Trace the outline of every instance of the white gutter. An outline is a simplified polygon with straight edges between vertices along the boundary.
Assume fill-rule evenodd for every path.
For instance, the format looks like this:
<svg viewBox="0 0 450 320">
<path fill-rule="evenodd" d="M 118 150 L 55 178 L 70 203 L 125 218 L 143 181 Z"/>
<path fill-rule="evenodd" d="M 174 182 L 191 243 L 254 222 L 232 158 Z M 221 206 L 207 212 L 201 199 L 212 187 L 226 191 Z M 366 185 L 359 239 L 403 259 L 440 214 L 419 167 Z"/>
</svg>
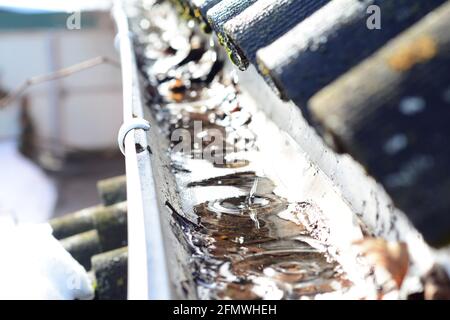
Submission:
<svg viewBox="0 0 450 320">
<path fill-rule="evenodd" d="M 128 300 L 144 300 L 148 299 L 157 300 L 167 299 L 171 297 L 168 272 L 161 226 L 160 215 L 151 165 L 151 157 L 149 152 L 137 152 L 135 145 L 140 144 L 145 151 L 148 144 L 146 132 L 140 130 L 136 130 L 125 136 L 125 143 L 128 209 L 128 248 L 129 252 L 128 273 Z M 119 42 L 122 69 L 124 123 L 134 120 L 133 114 L 142 119 L 143 113 L 138 83 L 137 72 L 132 43 L 130 37 L 128 21 L 125 14 L 122 1 L 116 0 L 113 7 L 113 15 L 118 31 L 117 38 Z"/>
</svg>

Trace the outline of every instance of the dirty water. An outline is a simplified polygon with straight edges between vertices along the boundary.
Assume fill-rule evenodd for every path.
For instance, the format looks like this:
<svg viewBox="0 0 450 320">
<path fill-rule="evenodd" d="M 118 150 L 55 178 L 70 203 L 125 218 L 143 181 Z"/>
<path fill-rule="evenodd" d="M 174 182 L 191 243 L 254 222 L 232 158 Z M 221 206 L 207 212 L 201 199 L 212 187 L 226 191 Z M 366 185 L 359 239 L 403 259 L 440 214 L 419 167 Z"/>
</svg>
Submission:
<svg viewBox="0 0 450 320">
<path fill-rule="evenodd" d="M 142 73 L 147 78 L 146 93 L 149 106 L 158 122 L 160 130 L 171 141 L 169 149 L 172 171 L 176 178 L 183 205 L 183 212 L 178 212 L 168 201 L 166 205 L 173 218 L 173 227 L 191 254 L 191 265 L 199 299 L 314 299 L 320 295 L 335 292 L 344 292 L 352 286 L 342 268 L 326 251 L 326 245 L 314 240 L 304 226 L 281 217 L 296 204 L 274 193 L 277 185 L 253 166 L 253 160 L 258 154 L 258 134 L 251 129 L 252 113 L 240 98 L 239 82 L 236 74 L 224 67 L 224 59 L 212 41 L 198 34 L 190 22 L 180 21 L 169 5 L 156 3 L 139 9 L 131 20 L 136 42 L 138 63 Z"/>
</svg>

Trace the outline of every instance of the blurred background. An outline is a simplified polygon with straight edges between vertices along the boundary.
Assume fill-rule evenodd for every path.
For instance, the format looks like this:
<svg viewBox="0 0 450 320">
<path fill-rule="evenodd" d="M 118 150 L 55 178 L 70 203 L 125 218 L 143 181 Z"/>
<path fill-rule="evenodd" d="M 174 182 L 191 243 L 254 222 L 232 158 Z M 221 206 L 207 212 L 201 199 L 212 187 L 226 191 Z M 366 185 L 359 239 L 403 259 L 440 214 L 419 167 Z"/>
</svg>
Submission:
<svg viewBox="0 0 450 320">
<path fill-rule="evenodd" d="M 99 202 L 96 187 L 97 180 L 125 173 L 124 162 L 117 148 L 116 138 L 122 119 L 121 73 L 118 65 L 102 64 L 60 79 L 27 87 L 24 93 L 0 110 L 0 217 L 8 216 L 21 223 L 43 222 L 53 217 L 95 205 Z M 32 77 L 49 74 L 58 70 L 102 55 L 118 62 L 118 55 L 114 47 L 114 27 L 108 12 L 83 12 L 80 16 L 80 28 L 70 30 L 67 26 L 70 9 L 56 7 L 69 5 L 75 1 L 66 1 L 62 4 L 51 1 L 0 1 L 0 97 L 5 96 L 18 88 Z M 108 1 L 100 1 L 100 5 L 108 5 Z M 86 1 L 76 1 L 80 4 Z"/>
</svg>

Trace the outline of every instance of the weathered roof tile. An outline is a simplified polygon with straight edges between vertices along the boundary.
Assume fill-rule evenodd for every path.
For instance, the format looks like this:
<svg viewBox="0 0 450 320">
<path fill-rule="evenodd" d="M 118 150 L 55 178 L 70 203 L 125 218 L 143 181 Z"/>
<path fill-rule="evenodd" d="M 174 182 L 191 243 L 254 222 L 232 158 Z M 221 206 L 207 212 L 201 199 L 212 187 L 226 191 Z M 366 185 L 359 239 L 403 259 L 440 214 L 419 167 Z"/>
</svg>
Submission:
<svg viewBox="0 0 450 320">
<path fill-rule="evenodd" d="M 362 61 L 384 45 L 388 41 L 415 23 L 442 4 L 446 0 L 433 0 L 421 1 L 399 0 L 394 1 L 386 0 L 334 0 L 319 10 L 288 33 L 258 53 L 261 69 L 266 73 L 270 74 L 276 84 L 285 97 L 292 100 L 301 107 L 305 106 L 310 98 L 321 89 Z M 370 15 L 366 12 L 370 5 L 376 5 L 380 8 L 381 20 L 381 30 L 372 30 L 367 27 L 367 22 Z"/>
<path fill-rule="evenodd" d="M 207 12 L 216 5 L 218 4 L 223 0 L 188 0 L 194 10 L 198 10 L 198 11 L 205 20 L 206 21 Z"/>
<path fill-rule="evenodd" d="M 237 59 L 234 59 L 234 63 L 242 70 L 246 69 L 250 63 L 255 63 L 257 50 L 268 45 L 314 12 L 328 2 L 328 0 L 259 0 L 237 16 L 226 23 L 224 27 L 225 32 L 229 41 L 225 44 Z"/>
<path fill-rule="evenodd" d="M 224 35 L 224 29 L 223 31 L 224 24 L 241 13 L 243 11 L 256 2 L 258 0 L 223 0 L 207 12 L 207 19 L 210 24 L 212 29 L 218 34 L 220 39 L 223 39 Z"/>
<path fill-rule="evenodd" d="M 429 242 L 436 245 L 448 243 L 450 232 L 450 217 L 448 213 L 450 202 L 448 195 L 450 183 L 450 150 L 445 147 L 450 133 L 449 127 L 450 119 L 450 27 L 450 1 L 441 7 L 391 42 L 363 63 L 315 96 L 311 101 L 310 106 L 312 114 L 325 130 L 333 135 L 341 148 L 365 165 L 369 172 L 382 183 L 394 200 L 397 206 L 405 212 Z"/>
</svg>

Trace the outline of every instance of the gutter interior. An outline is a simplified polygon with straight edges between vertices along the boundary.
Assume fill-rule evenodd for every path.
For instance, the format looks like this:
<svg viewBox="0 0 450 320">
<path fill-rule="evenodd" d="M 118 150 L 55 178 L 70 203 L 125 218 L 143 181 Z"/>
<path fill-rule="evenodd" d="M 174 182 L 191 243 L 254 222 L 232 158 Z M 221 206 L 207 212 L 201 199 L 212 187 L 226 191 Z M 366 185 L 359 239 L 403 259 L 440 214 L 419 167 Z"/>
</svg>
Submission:
<svg viewBox="0 0 450 320">
<path fill-rule="evenodd" d="M 149 147 L 137 151 L 150 154 L 162 223 L 173 295 L 179 298 L 228 299 L 375 298 L 380 294 L 380 282 L 386 280 L 369 267 L 352 244 L 366 235 L 376 235 L 377 229 L 366 223 L 367 217 L 355 215 L 354 207 L 339 191 L 329 174 L 307 155 L 298 137 L 291 129 L 293 121 L 301 118 L 295 106 L 279 102 L 288 112 L 284 117 L 294 116 L 287 120 L 272 120 L 278 116 L 258 98 L 273 94 L 254 72 L 241 74 L 231 64 L 213 37 L 203 35 L 192 21 L 183 21 L 167 2 L 146 1 L 126 8 L 132 31 L 144 100 L 144 116 L 153 125 L 148 137 Z M 416 231 L 401 216 L 394 228 L 402 229 L 403 234 L 412 238 L 427 255 L 427 247 L 417 237 Z M 397 289 L 389 288 L 389 292 L 401 296 Z M 310 127 L 301 133 L 311 135 Z M 417 279 L 417 275 L 414 270 L 410 279 Z M 417 290 L 417 280 L 412 290 Z M 256 88 L 256 94 L 248 94 Z M 154 181 L 140 181 L 144 184 Z"/>
</svg>

